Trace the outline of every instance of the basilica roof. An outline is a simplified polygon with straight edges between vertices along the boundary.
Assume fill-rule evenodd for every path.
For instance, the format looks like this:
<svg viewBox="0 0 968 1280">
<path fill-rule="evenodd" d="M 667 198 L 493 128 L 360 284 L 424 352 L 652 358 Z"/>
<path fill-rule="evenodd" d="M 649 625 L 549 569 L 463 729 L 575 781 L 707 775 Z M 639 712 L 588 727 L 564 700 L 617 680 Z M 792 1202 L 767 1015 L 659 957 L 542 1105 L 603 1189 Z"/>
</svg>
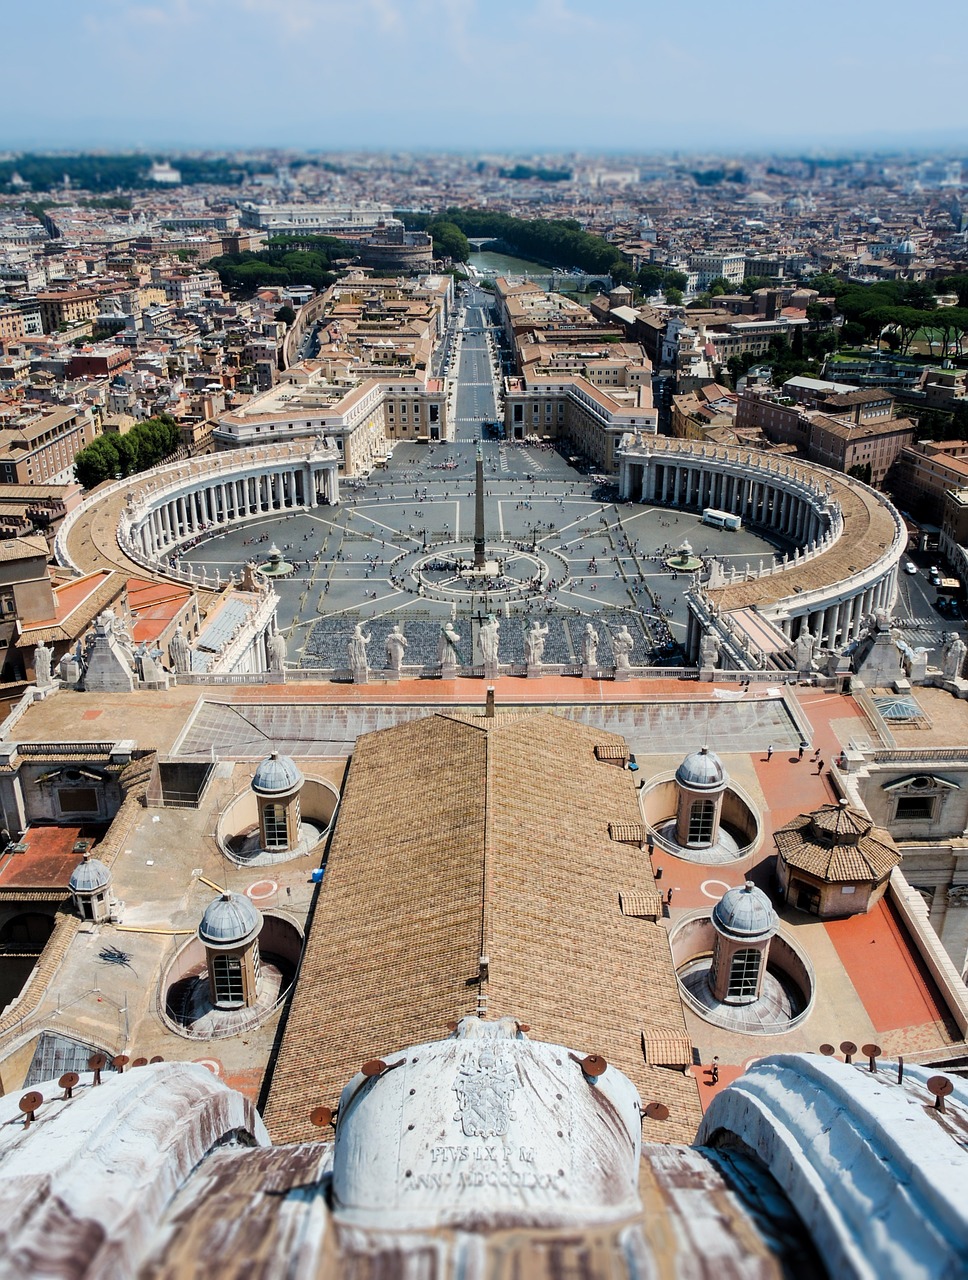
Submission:
<svg viewBox="0 0 968 1280">
<path fill-rule="evenodd" d="M 596 756 L 596 748 L 613 736 L 550 713 L 519 715 L 499 711 L 493 718 L 442 713 L 360 737 L 350 768 L 320 898 L 311 927 L 265 1114 L 271 1133 L 287 1142 L 311 1137 L 308 1113 L 317 1104 L 335 1105 L 348 1071 L 373 1056 L 433 1038 L 466 1014 L 486 1010 L 488 1018 L 513 1013 L 534 1028 L 534 1035 L 602 1055 L 630 1078 L 644 1098 L 669 1106 L 669 1120 L 651 1126 L 658 1141 L 688 1140 L 699 1118 L 698 1089 L 692 1077 L 649 1065 L 642 1049 L 644 1033 L 654 1027 L 687 1036 L 665 930 L 654 917 L 623 914 L 622 900 L 658 893 L 647 857 L 638 846 L 610 838 L 609 824 L 641 825 L 633 774 Z"/>
</svg>

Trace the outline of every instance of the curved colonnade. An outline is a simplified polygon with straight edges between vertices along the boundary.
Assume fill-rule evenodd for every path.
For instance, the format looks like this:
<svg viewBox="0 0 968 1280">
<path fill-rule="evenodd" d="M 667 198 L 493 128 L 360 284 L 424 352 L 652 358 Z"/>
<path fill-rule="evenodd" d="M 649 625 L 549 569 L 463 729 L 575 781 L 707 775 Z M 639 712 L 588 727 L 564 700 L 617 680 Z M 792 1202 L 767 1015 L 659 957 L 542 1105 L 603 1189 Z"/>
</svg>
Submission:
<svg viewBox="0 0 968 1280">
<path fill-rule="evenodd" d="M 174 550 L 213 531 L 269 514 L 338 503 L 341 456 L 334 442 L 316 440 L 231 450 L 153 469 L 150 473 L 128 478 L 96 491 L 69 514 L 58 533 L 54 548 L 57 562 L 82 574 L 97 566 L 83 550 L 94 543 L 89 535 L 98 511 L 108 504 L 116 509 L 116 541 L 124 557 L 138 567 L 177 581 L 216 586 L 169 565 L 166 559 Z"/>
<path fill-rule="evenodd" d="M 866 617 L 881 608 L 890 610 L 896 598 L 898 566 L 908 538 L 899 513 L 883 495 L 852 478 L 806 462 L 733 446 L 710 446 L 693 441 L 641 437 L 624 445 L 619 453 L 621 497 L 625 500 L 700 511 L 708 507 L 739 515 L 745 524 L 789 541 L 797 549 L 771 565 L 743 572 L 715 570 L 706 586 L 690 593 L 690 624 L 686 653 L 695 661 L 703 631 L 724 614 L 752 608 L 776 627 L 789 643 L 808 630 L 820 646 L 837 650 L 858 637 Z"/>
</svg>

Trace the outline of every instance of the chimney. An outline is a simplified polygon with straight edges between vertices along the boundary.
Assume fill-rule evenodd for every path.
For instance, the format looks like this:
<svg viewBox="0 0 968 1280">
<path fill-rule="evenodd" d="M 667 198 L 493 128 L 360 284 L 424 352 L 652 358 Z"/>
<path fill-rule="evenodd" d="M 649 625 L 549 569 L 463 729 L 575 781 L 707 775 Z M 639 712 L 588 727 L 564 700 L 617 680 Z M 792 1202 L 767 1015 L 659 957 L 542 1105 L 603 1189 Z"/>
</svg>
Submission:
<svg viewBox="0 0 968 1280">
<path fill-rule="evenodd" d="M 486 693 L 485 718 L 494 718 L 495 696 L 495 691 L 493 686 L 488 686 Z"/>
</svg>

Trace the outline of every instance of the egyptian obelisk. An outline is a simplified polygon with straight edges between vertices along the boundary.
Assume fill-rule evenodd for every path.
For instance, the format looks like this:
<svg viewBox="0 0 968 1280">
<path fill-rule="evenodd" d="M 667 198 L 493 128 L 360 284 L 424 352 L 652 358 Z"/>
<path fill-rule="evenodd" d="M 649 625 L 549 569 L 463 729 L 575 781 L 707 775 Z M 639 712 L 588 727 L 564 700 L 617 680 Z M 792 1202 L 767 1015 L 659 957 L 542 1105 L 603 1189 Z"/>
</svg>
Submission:
<svg viewBox="0 0 968 1280">
<path fill-rule="evenodd" d="M 482 569 L 486 566 L 484 512 L 484 481 L 482 444 L 480 440 L 477 447 L 476 462 L 475 530 L 474 539 L 474 569 Z"/>
</svg>

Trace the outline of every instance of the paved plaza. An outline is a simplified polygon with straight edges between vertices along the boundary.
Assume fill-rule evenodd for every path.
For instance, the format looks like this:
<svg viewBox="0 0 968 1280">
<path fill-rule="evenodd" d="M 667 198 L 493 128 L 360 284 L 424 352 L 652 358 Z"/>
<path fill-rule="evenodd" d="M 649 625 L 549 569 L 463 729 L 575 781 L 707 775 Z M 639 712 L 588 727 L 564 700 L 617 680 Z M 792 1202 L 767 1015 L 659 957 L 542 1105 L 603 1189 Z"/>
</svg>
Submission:
<svg viewBox="0 0 968 1280">
<path fill-rule="evenodd" d="M 487 295 L 470 288 L 464 307 L 455 309 L 439 354 L 453 379 L 452 408 L 455 442 L 398 442 L 387 465 L 367 478 L 342 481 L 340 506 L 262 519 L 198 542 L 181 560 L 224 579 L 250 560 L 262 566 L 275 545 L 292 570 L 273 581 L 280 598 L 278 616 L 292 665 L 336 671 L 347 669 L 347 643 L 357 622 L 364 622 L 371 668 L 384 666 L 384 642 L 392 627 L 399 626 L 406 640 L 404 663 L 411 667 L 437 664 L 442 624 L 451 619 L 460 638 L 456 655 L 461 668 L 478 665 L 477 628 L 489 612 L 500 620 L 499 661 L 521 666 L 525 661 L 525 633 L 535 617 L 547 625 L 543 662 L 565 668 L 582 665 L 581 638 L 590 620 L 598 633 L 598 664 L 613 666 L 611 636 L 624 625 L 632 639 L 631 666 L 682 664 L 687 617 L 683 598 L 693 574 L 677 572 L 666 563 L 686 540 L 698 556 L 715 555 L 727 565 L 757 567 L 793 547 L 746 530 L 730 532 L 701 525 L 699 514 L 619 503 L 613 480 L 582 470 L 569 446 L 479 439 L 500 416 L 495 393 L 499 375 Z M 486 574 L 466 572 L 474 553 L 475 465 L 479 445 L 484 459 Z"/>
<path fill-rule="evenodd" d="M 265 518 L 201 541 L 182 560 L 224 579 L 249 560 L 262 565 L 274 543 L 294 567 L 291 575 L 273 580 L 280 597 L 279 622 L 287 637 L 290 663 L 329 669 L 346 667 L 346 641 L 356 621 L 366 621 L 371 637 L 371 665 L 381 666 L 384 634 L 398 622 L 408 640 L 407 664 L 434 664 L 441 622 L 465 621 L 494 612 L 502 621 L 500 657 L 503 662 L 524 662 L 523 634 L 533 616 L 549 622 L 546 663 L 580 663 L 579 635 L 588 619 L 600 625 L 601 663 L 610 664 L 609 632 L 626 622 L 635 640 L 632 665 L 681 662 L 686 626 L 684 596 L 692 577 L 669 568 L 665 560 L 687 540 L 698 554 L 715 555 L 727 564 L 757 566 L 783 548 L 746 529 L 731 533 L 702 525 L 697 514 L 616 502 L 615 488 L 575 469 L 560 453 L 546 447 L 484 441 L 486 541 L 496 572 L 478 581 L 460 577 L 455 564 L 473 553 L 475 441 L 436 445 L 398 444 L 387 469 L 375 472 L 368 480 L 343 482 L 339 507 Z"/>
</svg>

